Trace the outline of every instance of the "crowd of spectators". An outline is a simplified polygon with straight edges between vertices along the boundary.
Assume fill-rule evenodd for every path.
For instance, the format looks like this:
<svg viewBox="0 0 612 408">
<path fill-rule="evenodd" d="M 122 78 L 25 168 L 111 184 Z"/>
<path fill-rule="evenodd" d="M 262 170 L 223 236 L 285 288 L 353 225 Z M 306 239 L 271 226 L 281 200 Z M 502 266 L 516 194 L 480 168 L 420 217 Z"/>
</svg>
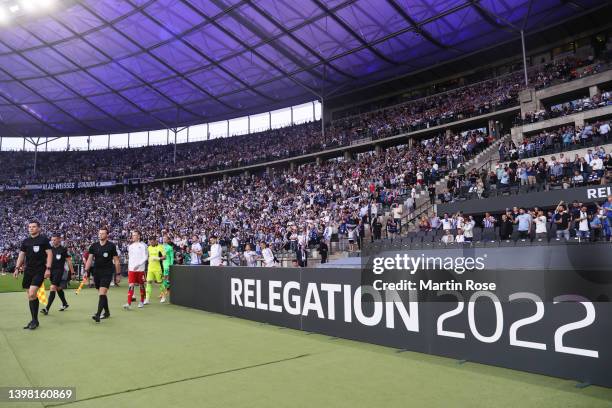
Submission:
<svg viewBox="0 0 612 408">
<path fill-rule="evenodd" d="M 546 109 L 542 109 L 534 112 L 527 112 L 521 120 L 519 117 L 519 122 L 523 124 L 528 124 L 559 117 L 565 116 L 579 112 L 600 108 L 612 104 L 612 94 L 608 91 L 599 93 L 591 97 L 586 97 L 558 104 L 553 105 Z"/>
<path fill-rule="evenodd" d="M 169 234 L 179 250 L 178 260 L 192 257 L 191 247 L 196 243 L 206 243 L 213 235 L 231 251 L 231 247 L 240 252 L 260 250 L 263 242 L 277 251 L 281 249 L 296 253 L 306 246 L 313 248 L 325 240 L 329 244 L 331 230 L 345 238 L 353 250 L 357 250 L 368 217 L 380 207 L 397 206 L 405 194 L 413 199 L 417 193 L 435 182 L 451 168 L 466 160 L 490 144 L 494 140 L 476 131 L 455 135 L 442 135 L 418 143 L 410 148 L 406 145 L 393 147 L 379 152 L 373 151 L 359 154 L 354 160 L 331 160 L 318 164 L 306 164 L 296 168 L 217 180 L 167 184 L 155 183 L 138 187 L 126 192 L 99 192 L 74 190 L 67 192 L 5 192 L 0 195 L 0 246 L 13 252 L 24 235 L 27 222 L 33 219 L 40 221 L 46 232 L 60 232 L 74 253 L 81 252 L 95 239 L 99 226 L 108 226 L 121 252 L 125 254 L 130 231 L 139 230 L 143 236 Z"/>
<path fill-rule="evenodd" d="M 422 216 L 418 223 L 418 232 L 412 234 L 415 239 L 425 239 L 430 238 L 429 242 L 438 241 L 448 244 L 454 242 L 458 243 L 479 241 L 512 240 L 526 239 L 546 242 L 550 239 L 558 238 L 568 240 L 575 238 L 586 241 L 612 241 L 612 194 L 601 204 L 588 205 L 575 201 L 570 204 L 561 202 L 556 208 L 547 209 L 539 208 L 528 209 L 516 207 L 506 209 L 503 213 L 496 215 L 488 213 L 477 215 L 452 214 L 444 213 L 441 218 L 435 214 L 430 217 Z"/>
<path fill-rule="evenodd" d="M 415 100 L 396 106 L 335 121 L 322 134 L 319 122 L 298 125 L 252 134 L 176 145 L 176 156 L 172 145 L 89 151 L 38 152 L 36 174 L 33 170 L 33 152 L 0 152 L 0 158 L 4 164 L 4 170 L 0 176 L 0 184 L 19 185 L 42 182 L 104 181 L 108 180 L 123 181 L 134 179 L 180 176 L 249 165 L 316 152 L 334 147 L 345 146 L 352 142 L 366 138 L 378 139 L 486 113 L 518 103 L 517 96 L 519 91 L 524 88 L 523 75 L 521 71 L 447 92 Z M 604 66 L 600 63 L 570 58 L 540 66 L 530 70 L 531 85 L 539 87 L 597 72 Z"/>
<path fill-rule="evenodd" d="M 433 204 L 437 198 L 442 203 L 468 199 L 478 199 L 501 194 L 508 195 L 523 192 L 542 191 L 609 183 L 612 179 L 612 154 L 606 146 L 611 142 L 611 121 L 601 121 L 593 124 L 588 124 L 582 127 L 564 126 L 554 130 L 547 130 L 532 136 L 526 136 L 518 145 L 511 140 L 500 143 L 499 150 L 500 159 L 493 169 L 482 167 L 467 171 L 461 166 L 457 167 L 457 172 L 448 178 L 446 188 L 436 196 L 434 191 L 430 197 Z M 567 151 L 582 149 L 584 153 L 572 154 Z M 539 157 L 552 154 L 549 158 Z"/>
<path fill-rule="evenodd" d="M 499 149 L 500 161 L 519 160 L 549 154 L 610 143 L 611 141 L 611 121 L 605 120 L 582 126 L 576 126 L 572 125 L 562 126 L 555 129 L 548 129 L 534 135 L 528 136 L 524 136 L 522 142 L 517 145 L 513 140 L 500 144 Z"/>
</svg>

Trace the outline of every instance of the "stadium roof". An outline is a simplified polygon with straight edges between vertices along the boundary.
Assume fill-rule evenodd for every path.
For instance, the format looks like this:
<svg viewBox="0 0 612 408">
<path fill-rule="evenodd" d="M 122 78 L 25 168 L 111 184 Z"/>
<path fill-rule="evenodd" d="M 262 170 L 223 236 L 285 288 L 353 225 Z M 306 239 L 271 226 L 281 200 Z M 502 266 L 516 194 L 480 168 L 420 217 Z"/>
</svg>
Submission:
<svg viewBox="0 0 612 408">
<path fill-rule="evenodd" d="M 313 93 L 326 94 L 372 83 L 402 73 L 413 72 L 516 37 L 519 29 L 530 32 L 602 5 L 602 0 L 282 0 L 57 0 L 54 9 L 44 13 L 28 13 L 22 0 L 0 0 L 0 18 L 7 20 L 0 28 L 0 135 L 5 136 L 56 136 L 116 133 L 181 126 L 214 121 L 283 107 L 313 99 Z"/>
</svg>

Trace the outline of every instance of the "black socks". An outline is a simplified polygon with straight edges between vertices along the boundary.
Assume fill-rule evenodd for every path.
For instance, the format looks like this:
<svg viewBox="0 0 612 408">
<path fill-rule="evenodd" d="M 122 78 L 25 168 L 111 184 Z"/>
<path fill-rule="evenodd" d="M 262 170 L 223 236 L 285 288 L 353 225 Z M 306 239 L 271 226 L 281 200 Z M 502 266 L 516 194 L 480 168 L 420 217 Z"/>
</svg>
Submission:
<svg viewBox="0 0 612 408">
<path fill-rule="evenodd" d="M 106 295 L 99 295 L 99 301 L 98 305 L 97 316 L 100 316 L 103 309 L 108 312 L 107 297 Z"/>
<path fill-rule="evenodd" d="M 107 317 L 110 316 L 110 313 L 108 305 L 108 299 L 106 295 L 103 295 L 104 299 L 104 308 L 105 314 Z"/>
<path fill-rule="evenodd" d="M 57 291 L 57 293 L 61 301 L 63 306 L 67 306 L 67 304 L 65 296 L 63 289 L 61 289 Z M 51 296 L 53 296 L 52 294 Z"/>
<path fill-rule="evenodd" d="M 38 321 L 39 299 L 37 298 L 33 300 L 29 300 L 29 305 L 31 313 L 32 319 L 32 321 Z"/>
<path fill-rule="evenodd" d="M 56 291 L 51 291 L 49 297 L 48 302 L 46 308 L 48 310 L 50 310 L 50 308 L 55 298 Z"/>
</svg>

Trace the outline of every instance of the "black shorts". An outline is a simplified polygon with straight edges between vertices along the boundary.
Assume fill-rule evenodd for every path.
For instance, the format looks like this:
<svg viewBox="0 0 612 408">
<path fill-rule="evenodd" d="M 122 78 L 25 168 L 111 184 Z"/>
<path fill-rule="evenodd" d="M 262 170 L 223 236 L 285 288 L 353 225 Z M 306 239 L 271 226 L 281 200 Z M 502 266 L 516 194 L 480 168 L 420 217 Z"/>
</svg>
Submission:
<svg viewBox="0 0 612 408">
<path fill-rule="evenodd" d="M 64 274 L 64 270 L 52 270 L 51 273 L 50 280 L 52 285 L 59 286 L 61 285 L 62 278 Z"/>
<path fill-rule="evenodd" d="M 31 286 L 35 286 L 40 287 L 44 281 L 44 277 L 45 271 L 43 270 L 39 272 L 32 272 L 28 271 L 24 272 L 22 283 L 22 288 L 27 289 Z"/>
<path fill-rule="evenodd" d="M 100 272 L 94 273 L 94 284 L 96 289 L 99 289 L 100 287 L 109 288 L 112 280 L 113 280 L 114 273 L 112 271 L 110 272 Z"/>
</svg>

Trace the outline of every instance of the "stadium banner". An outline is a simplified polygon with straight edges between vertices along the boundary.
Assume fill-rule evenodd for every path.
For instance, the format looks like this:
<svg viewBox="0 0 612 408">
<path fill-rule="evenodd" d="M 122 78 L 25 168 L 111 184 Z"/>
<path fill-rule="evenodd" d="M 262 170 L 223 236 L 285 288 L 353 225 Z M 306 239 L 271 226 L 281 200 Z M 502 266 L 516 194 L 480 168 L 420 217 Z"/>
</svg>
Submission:
<svg viewBox="0 0 612 408">
<path fill-rule="evenodd" d="M 110 180 L 108 181 L 93 181 L 71 182 L 52 183 L 30 184 L 15 186 L 4 185 L 0 186 L 0 191 L 16 191 L 20 190 L 35 191 L 40 190 L 44 191 L 61 190 L 81 189 L 114 187 L 118 184 L 116 181 Z"/>
<path fill-rule="evenodd" d="M 508 208 L 515 206 L 528 208 L 539 207 L 539 208 L 554 207 L 561 201 L 568 203 L 575 201 L 581 202 L 586 204 L 591 203 L 599 203 L 605 201 L 608 195 L 612 195 L 612 184 L 596 185 L 567 189 L 552 190 L 525 194 L 512 195 L 462 201 L 458 201 L 450 203 L 437 204 L 437 213 L 442 214 L 446 213 L 453 214 L 461 211 L 467 214 L 478 214 L 488 212 L 494 213 L 503 212 Z"/>
<path fill-rule="evenodd" d="M 612 387 L 609 369 L 612 365 L 612 347 L 608 344 L 612 334 L 611 280 L 600 273 L 594 280 L 588 274 L 565 270 L 470 270 L 458 275 L 453 270 L 421 270 L 412 276 L 418 290 L 403 291 L 399 284 L 411 278 L 396 281 L 393 289 L 375 289 L 376 284 L 364 284 L 364 269 L 334 268 L 272 268 L 173 266 L 170 273 L 172 285 L 171 300 L 174 304 L 310 332 L 424 353 L 570 379 L 586 383 Z M 443 280 L 454 273 L 455 281 Z M 476 281 L 475 287 L 467 287 L 470 280 Z"/>
</svg>

